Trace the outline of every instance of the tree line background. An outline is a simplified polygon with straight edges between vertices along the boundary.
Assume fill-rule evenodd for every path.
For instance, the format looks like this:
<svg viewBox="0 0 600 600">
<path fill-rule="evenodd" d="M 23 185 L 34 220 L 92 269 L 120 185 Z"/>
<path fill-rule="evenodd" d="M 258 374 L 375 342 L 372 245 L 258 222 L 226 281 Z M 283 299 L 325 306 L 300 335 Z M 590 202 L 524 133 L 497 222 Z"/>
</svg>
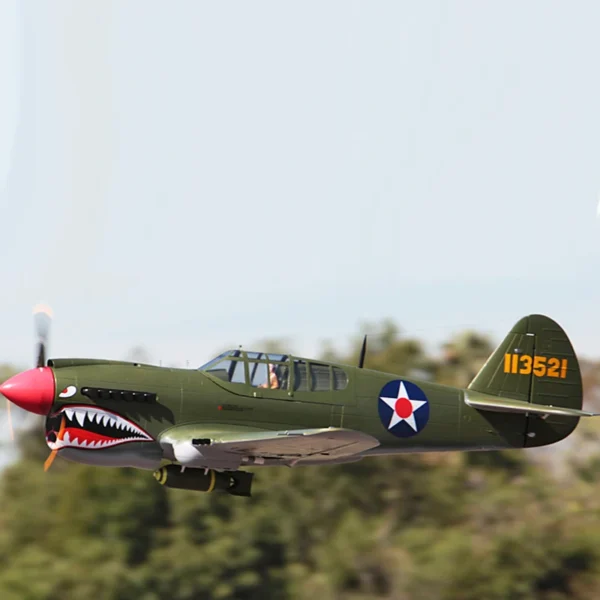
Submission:
<svg viewBox="0 0 600 600">
<path fill-rule="evenodd" d="M 41 468 L 48 453 L 40 420 L 18 434 L 19 459 L 0 473 L 0 599 L 5 600 L 177 600 L 240 599 L 355 600 L 378 599 L 411 600 L 551 600 L 600 598 L 600 456 L 599 449 L 600 419 L 586 419 L 568 440 L 547 449 L 482 453 L 447 453 L 368 458 L 352 465 L 258 469 L 252 499 L 165 489 L 156 483 L 150 472 L 82 466 L 57 459 L 48 474 Z M 406 338 L 392 321 L 377 324 L 378 334 L 370 339 L 366 367 L 465 387 L 496 345 L 474 331 L 451 338 L 434 356 L 418 340 Z M 600 409 L 600 363 L 580 360 L 584 379 L 585 407 Z M 348 356 L 325 345 L 321 357 L 356 365 L 359 336 L 352 343 L 357 351 Z M 0 366 L 0 380 L 6 379 L 15 369 Z M 260 345 L 272 350 L 282 345 L 275 340 Z"/>
</svg>

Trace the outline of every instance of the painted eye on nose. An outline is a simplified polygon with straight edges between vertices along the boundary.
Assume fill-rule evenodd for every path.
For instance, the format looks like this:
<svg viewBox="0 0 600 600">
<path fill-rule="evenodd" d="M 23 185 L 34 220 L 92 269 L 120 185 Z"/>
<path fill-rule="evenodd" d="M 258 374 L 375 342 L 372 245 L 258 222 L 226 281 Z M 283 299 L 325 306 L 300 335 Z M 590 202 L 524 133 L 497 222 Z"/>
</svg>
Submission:
<svg viewBox="0 0 600 600">
<path fill-rule="evenodd" d="M 59 397 L 62 398 L 67 398 L 71 397 L 75 395 L 77 391 L 76 387 L 71 385 L 65 388 L 60 392 Z"/>
</svg>

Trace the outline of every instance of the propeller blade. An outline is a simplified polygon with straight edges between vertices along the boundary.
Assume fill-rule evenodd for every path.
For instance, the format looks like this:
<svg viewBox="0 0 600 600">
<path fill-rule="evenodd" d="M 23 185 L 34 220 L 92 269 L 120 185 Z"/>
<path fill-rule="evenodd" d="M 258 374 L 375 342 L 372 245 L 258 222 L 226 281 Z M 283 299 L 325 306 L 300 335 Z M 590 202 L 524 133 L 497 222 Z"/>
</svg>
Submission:
<svg viewBox="0 0 600 600">
<path fill-rule="evenodd" d="M 47 472 L 50 468 L 58 452 L 58 449 L 53 449 L 44 464 L 44 471 Z M 64 415 L 63 415 L 60 428 L 57 436 L 57 440 L 62 440 L 63 438 L 65 428 L 66 424 L 66 419 Z"/>
<path fill-rule="evenodd" d="M 50 326 L 53 315 L 52 310 L 47 305 L 39 304 L 33 308 L 35 331 L 39 341 L 36 356 L 36 367 L 42 367 L 46 365 L 46 352 L 48 341 Z"/>
<path fill-rule="evenodd" d="M 58 451 L 56 450 L 52 450 L 52 451 L 46 460 L 44 464 L 44 472 L 47 472 L 50 468 L 55 458 Z"/>
<path fill-rule="evenodd" d="M 46 362 L 45 348 L 45 344 L 41 342 L 38 345 L 36 364 L 37 367 L 41 367 L 45 366 Z"/>
<path fill-rule="evenodd" d="M 14 432 L 12 423 L 11 410 L 11 404 L 9 400 L 7 398 L 7 415 L 8 423 L 10 434 L 11 441 L 14 441 Z"/>
</svg>

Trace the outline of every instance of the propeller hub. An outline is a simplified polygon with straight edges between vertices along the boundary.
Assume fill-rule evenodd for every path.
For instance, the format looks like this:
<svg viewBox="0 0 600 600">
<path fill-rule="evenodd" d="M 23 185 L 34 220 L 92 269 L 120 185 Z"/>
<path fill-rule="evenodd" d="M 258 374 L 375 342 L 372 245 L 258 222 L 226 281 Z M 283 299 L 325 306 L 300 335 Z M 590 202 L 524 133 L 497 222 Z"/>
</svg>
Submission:
<svg viewBox="0 0 600 600">
<path fill-rule="evenodd" d="M 18 374 L 9 379 L 0 386 L 0 393 L 16 405 L 23 409 L 36 414 L 42 415 L 46 415 L 50 412 L 55 396 L 55 381 L 52 369 L 48 367 L 42 367 L 31 369 Z"/>
</svg>

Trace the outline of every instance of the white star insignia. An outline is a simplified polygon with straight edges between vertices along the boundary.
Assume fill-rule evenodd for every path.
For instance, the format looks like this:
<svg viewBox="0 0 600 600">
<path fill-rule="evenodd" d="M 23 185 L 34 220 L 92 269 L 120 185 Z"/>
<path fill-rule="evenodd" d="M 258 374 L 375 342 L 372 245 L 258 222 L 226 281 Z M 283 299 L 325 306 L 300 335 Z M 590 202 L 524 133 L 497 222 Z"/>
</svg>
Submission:
<svg viewBox="0 0 600 600">
<path fill-rule="evenodd" d="M 410 398 L 403 382 L 400 383 L 397 397 L 394 398 L 384 397 L 379 398 L 388 405 L 393 411 L 388 427 L 388 431 L 402 421 L 405 421 L 415 432 L 418 431 L 417 425 L 414 416 L 414 412 L 426 404 L 426 401 L 409 399 Z M 411 404 L 412 408 L 411 414 L 406 417 L 401 417 L 396 410 L 396 405 L 398 400 L 403 398 L 406 399 Z"/>
</svg>

